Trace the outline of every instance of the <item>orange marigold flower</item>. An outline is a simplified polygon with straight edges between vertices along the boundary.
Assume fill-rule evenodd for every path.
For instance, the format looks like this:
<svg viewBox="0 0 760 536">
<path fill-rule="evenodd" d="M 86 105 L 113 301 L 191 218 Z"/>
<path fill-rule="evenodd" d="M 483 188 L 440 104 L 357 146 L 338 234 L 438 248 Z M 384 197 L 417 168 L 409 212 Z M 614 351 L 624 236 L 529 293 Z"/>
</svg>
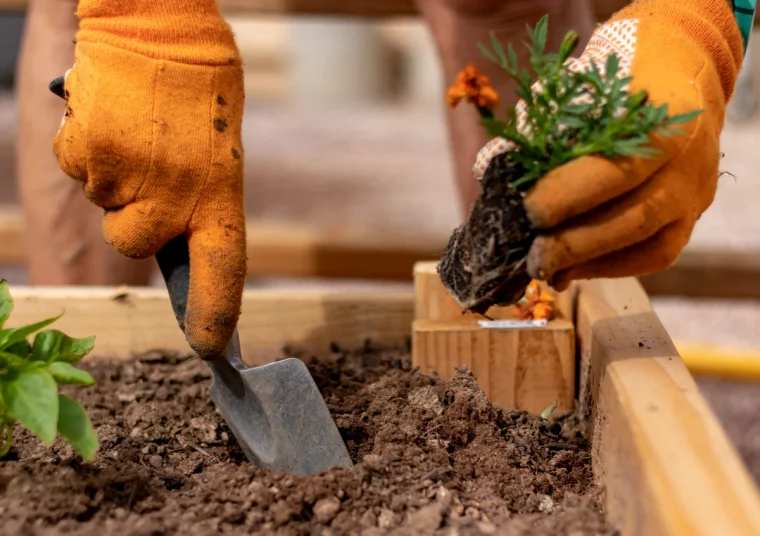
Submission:
<svg viewBox="0 0 760 536">
<path fill-rule="evenodd" d="M 446 101 L 449 106 L 453 108 L 457 106 L 462 99 L 466 99 L 468 102 L 476 104 L 478 107 L 492 109 L 498 107 L 499 101 L 499 97 L 495 90 L 491 87 L 489 78 L 481 73 L 474 64 L 470 63 L 463 69 L 459 73 L 456 81 L 448 90 L 446 96 Z"/>
<path fill-rule="evenodd" d="M 536 320 L 545 319 L 550 320 L 554 318 L 554 296 L 542 288 L 537 280 L 532 280 L 528 286 L 525 295 L 516 308 L 517 316 L 521 319 L 525 320 L 536 319 Z"/>
</svg>

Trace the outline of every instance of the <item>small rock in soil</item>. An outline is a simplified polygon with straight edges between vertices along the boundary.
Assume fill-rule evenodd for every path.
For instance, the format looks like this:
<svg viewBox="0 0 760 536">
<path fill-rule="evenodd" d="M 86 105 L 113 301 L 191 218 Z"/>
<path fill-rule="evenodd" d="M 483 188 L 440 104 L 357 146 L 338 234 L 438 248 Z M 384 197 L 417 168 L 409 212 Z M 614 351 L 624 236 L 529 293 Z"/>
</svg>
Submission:
<svg viewBox="0 0 760 536">
<path fill-rule="evenodd" d="M 335 517 L 340 509 L 340 500 L 336 497 L 328 497 L 330 498 L 321 499 L 314 505 L 313 510 L 316 521 L 321 524 L 329 524 Z"/>
</svg>

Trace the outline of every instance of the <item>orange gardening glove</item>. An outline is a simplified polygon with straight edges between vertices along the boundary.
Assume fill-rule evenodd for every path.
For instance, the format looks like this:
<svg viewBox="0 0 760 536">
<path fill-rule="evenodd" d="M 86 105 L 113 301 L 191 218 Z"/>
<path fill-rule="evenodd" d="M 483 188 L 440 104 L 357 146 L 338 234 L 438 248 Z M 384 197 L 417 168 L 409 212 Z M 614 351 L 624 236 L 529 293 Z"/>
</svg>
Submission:
<svg viewBox="0 0 760 536">
<path fill-rule="evenodd" d="M 144 258 L 154 255 L 169 239 L 185 233 L 190 247 L 191 273 L 184 332 L 192 348 L 204 359 L 224 351 L 238 320 L 246 271 L 246 250 L 243 196 L 243 157 L 241 134 L 244 93 L 241 60 L 231 31 L 212 0 L 80 0 L 77 14 L 80 20 L 73 68 L 65 74 L 64 95 L 67 103 L 65 116 L 52 148 L 64 173 L 82 182 L 86 197 L 105 210 L 103 229 L 106 241 L 127 257 Z"/>
<path fill-rule="evenodd" d="M 651 135 L 651 145 L 660 153 L 652 159 L 585 156 L 560 167 L 538 180 L 523 200 L 527 215 L 539 234 L 526 257 L 529 276 L 548 281 L 556 290 L 564 290 L 571 280 L 635 276 L 664 270 L 674 262 L 690 238 L 695 222 L 714 200 L 719 174 L 719 141 L 726 105 L 732 93 L 743 58 L 743 41 L 738 25 L 727 0 L 639 0 L 621 11 L 596 30 L 582 56 L 571 63 L 572 69 L 586 69 L 592 58 L 603 73 L 608 54 L 614 51 L 620 60 L 619 77 L 633 76 L 628 89 L 632 94 L 645 89 L 656 106 L 667 102 L 670 116 L 701 110 L 699 117 L 677 127 L 684 133 L 667 137 Z M 507 141 L 497 137 L 481 150 L 473 170 L 480 179 L 492 156 L 509 149 Z M 519 102 L 516 110 L 519 116 L 525 105 Z"/>
</svg>

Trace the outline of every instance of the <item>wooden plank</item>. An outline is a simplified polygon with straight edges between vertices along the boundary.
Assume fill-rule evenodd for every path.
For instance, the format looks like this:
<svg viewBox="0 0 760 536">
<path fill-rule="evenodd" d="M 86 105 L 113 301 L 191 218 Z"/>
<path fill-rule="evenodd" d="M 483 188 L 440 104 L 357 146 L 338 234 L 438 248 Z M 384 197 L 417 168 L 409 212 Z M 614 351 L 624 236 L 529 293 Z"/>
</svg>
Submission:
<svg viewBox="0 0 760 536">
<path fill-rule="evenodd" d="M 684 535 L 699 536 L 760 534 L 760 495 L 754 481 L 747 471 L 723 429 L 705 401 L 652 308 L 644 291 L 635 279 L 586 281 L 580 285 L 576 323 L 581 355 L 581 409 L 591 408 L 594 470 L 606 492 L 605 500 L 608 519 L 620 527 L 624 535 Z"/>
<path fill-rule="evenodd" d="M 341 293 L 318 291 L 278 291 L 248 290 L 244 293 L 242 313 L 238 326 L 244 360 L 250 365 L 264 364 L 280 356 L 283 345 L 307 348 L 318 356 L 328 354 L 331 342 L 346 348 L 359 348 L 368 340 L 381 344 L 403 345 L 408 343 L 413 315 L 413 294 L 404 292 Z M 177 351 L 190 350 L 174 318 L 166 290 L 153 288 L 77 287 L 18 287 L 10 288 L 16 304 L 7 327 L 30 323 L 65 312 L 63 316 L 52 326 L 76 337 L 96 336 L 96 345 L 93 352 L 95 356 L 127 358 L 137 353 L 158 349 Z"/>
<path fill-rule="evenodd" d="M 504 408 L 520 408 L 537 415 L 556 401 L 559 412 L 573 410 L 575 395 L 575 337 L 571 311 L 572 301 L 565 297 L 557 300 L 561 313 L 545 327 L 535 328 L 505 329 L 483 328 L 477 322 L 482 316 L 462 312 L 461 308 L 440 283 L 435 262 L 420 262 L 415 265 L 415 321 L 412 327 L 412 363 L 426 373 L 436 372 L 443 378 L 453 378 L 457 367 L 464 364 L 470 369 L 488 398 L 494 403 Z M 492 319 L 515 319 L 515 307 L 493 307 L 486 313 Z"/>
<path fill-rule="evenodd" d="M 573 323 L 563 319 L 558 319 L 541 328 L 505 329 L 487 329 L 479 326 L 475 320 L 445 321 L 415 320 L 412 330 L 412 364 L 425 373 L 437 372 L 440 377 L 447 379 L 453 377 L 458 366 L 466 365 L 476 378 L 479 386 L 493 403 L 505 409 L 521 408 L 533 414 L 539 414 L 552 404 L 558 403 L 557 412 L 571 411 L 574 407 L 575 391 L 575 339 Z"/>
<path fill-rule="evenodd" d="M 665 294 L 704 298 L 737 299 L 760 299 L 760 251 L 728 249 L 686 249 L 672 267 L 665 271 L 639 278 L 642 284 L 649 295 Z"/>
<path fill-rule="evenodd" d="M 254 221 L 248 221 L 247 228 L 248 277 L 271 276 L 411 280 L 414 263 L 420 260 L 436 258 L 445 247 L 445 237 L 408 237 L 389 235 L 368 229 L 348 227 L 338 228 L 322 228 L 296 223 Z M 24 222 L 21 211 L 14 207 L 0 207 L 0 264 L 22 264 L 25 260 Z"/>
<path fill-rule="evenodd" d="M 414 265 L 417 261 L 437 258 L 445 247 L 445 237 L 419 237 L 411 238 L 395 235 L 390 235 L 367 229 L 348 227 L 323 229 L 301 224 L 250 222 L 247 229 L 248 253 L 248 276 L 279 276 L 411 280 Z"/>
<path fill-rule="evenodd" d="M 410 280 L 416 261 L 436 259 L 444 249 L 446 237 L 407 237 L 358 228 L 320 228 L 301 223 L 269 222 L 252 220 L 247 225 L 248 276 L 253 277 L 272 276 Z M 733 299 L 760 299 L 760 253 L 745 250 L 687 249 L 670 269 L 660 273 L 639 278 L 649 295 L 678 295 L 690 297 Z M 24 221 L 21 211 L 15 207 L 0 207 L 0 265 L 12 265 L 25 263 Z"/>
</svg>

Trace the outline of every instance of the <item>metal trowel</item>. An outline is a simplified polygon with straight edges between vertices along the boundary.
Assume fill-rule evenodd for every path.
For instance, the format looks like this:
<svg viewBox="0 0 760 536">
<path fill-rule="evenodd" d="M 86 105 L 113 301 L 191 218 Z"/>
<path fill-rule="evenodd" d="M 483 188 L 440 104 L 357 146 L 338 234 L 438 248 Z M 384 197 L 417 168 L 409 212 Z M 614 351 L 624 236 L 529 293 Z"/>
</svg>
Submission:
<svg viewBox="0 0 760 536">
<path fill-rule="evenodd" d="M 336 467 L 351 467 L 352 463 L 346 447 L 310 373 L 302 361 L 291 358 L 248 369 L 241 360 L 237 328 L 223 356 L 207 361 L 213 374 L 210 395 L 250 462 L 265 468 L 307 476 Z M 179 325 L 183 330 L 189 283 L 190 265 L 188 243 L 183 235 L 168 242 L 156 256 L 159 266 L 167 285 L 172 306 Z M 66 98 L 64 88 L 65 76 L 51 81 L 49 91 L 62 98 Z"/>
<path fill-rule="evenodd" d="M 213 374 L 213 382 L 209 389 L 211 397 L 251 463 L 266 468 L 306 476 L 316 474 L 334 467 L 351 467 L 352 462 L 338 429 L 308 369 L 300 359 L 290 358 L 257 367 L 247 368 L 241 360 L 237 328 L 223 356 L 207 361 Z M 179 325 L 183 327 L 189 284 L 190 265 L 187 239 L 181 235 L 168 242 L 155 256 L 167 286 L 172 306 Z"/>
</svg>

